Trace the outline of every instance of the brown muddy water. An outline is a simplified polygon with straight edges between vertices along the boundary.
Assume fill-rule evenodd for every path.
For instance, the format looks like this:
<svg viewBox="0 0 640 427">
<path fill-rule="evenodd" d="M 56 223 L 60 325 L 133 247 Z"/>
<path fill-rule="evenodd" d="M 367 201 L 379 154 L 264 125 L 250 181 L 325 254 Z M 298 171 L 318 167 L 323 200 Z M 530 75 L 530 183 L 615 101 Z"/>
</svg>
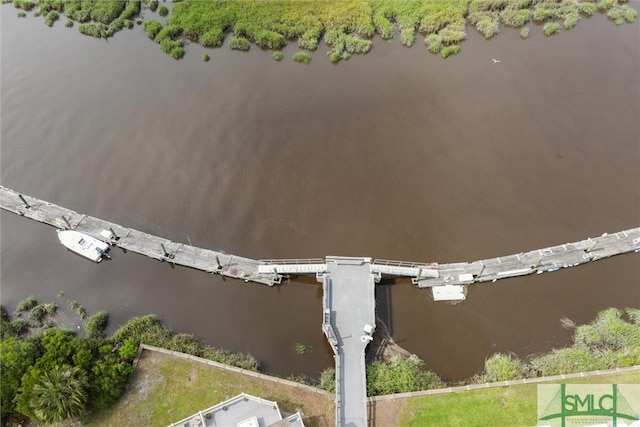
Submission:
<svg viewBox="0 0 640 427">
<path fill-rule="evenodd" d="M 4 5 L 2 11 L 1 185 L 101 218 L 179 241 L 253 258 L 314 257 L 341 255 L 420 261 L 457 262 L 509 254 L 634 227 L 640 222 L 640 34 L 638 24 L 617 27 L 599 15 L 560 35 L 545 39 L 536 25 L 525 42 L 509 28 L 488 43 L 472 30 L 459 55 L 445 60 L 427 53 L 420 38 L 412 49 L 376 39 L 372 53 L 332 66 L 321 47 L 308 67 L 290 60 L 296 45 L 287 47 L 282 64 L 254 46 L 248 54 L 224 49 L 210 50 L 211 62 L 202 62 L 203 47 L 189 45 L 184 60 L 175 61 L 147 39 L 141 27 L 123 31 L 107 42 L 85 37 L 59 23 L 48 29 L 39 18 L 18 19 L 12 6 Z M 133 316 L 156 313 L 175 331 L 193 333 L 208 343 L 255 354 L 269 373 L 314 375 L 334 362 L 321 333 L 321 287 L 312 280 L 296 280 L 275 288 L 217 277 L 116 250 L 112 261 L 95 265 L 62 249 L 52 228 L 2 212 L 2 303 L 12 310 L 26 295 L 65 305 L 70 298 L 80 301 L 90 312 L 109 310 L 113 328 Z M 408 281 L 387 282 L 377 288 L 378 313 L 389 325 L 395 340 L 449 380 L 461 380 L 481 370 L 485 358 L 494 352 L 511 352 L 524 357 L 570 343 L 570 332 L 561 328 L 561 317 L 584 323 L 605 307 L 640 306 L 640 266 L 638 254 L 629 254 L 574 269 L 471 287 L 467 302 L 455 306 L 433 302 L 427 292 L 413 288 Z M 312 353 L 296 355 L 296 342 L 313 347 Z"/>
</svg>

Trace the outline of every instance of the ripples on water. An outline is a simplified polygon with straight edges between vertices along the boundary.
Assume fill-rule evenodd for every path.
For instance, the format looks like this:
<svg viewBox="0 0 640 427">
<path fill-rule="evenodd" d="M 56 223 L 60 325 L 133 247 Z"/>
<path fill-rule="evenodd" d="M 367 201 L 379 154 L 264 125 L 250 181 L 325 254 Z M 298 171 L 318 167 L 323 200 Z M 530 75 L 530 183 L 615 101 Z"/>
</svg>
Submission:
<svg viewBox="0 0 640 427">
<path fill-rule="evenodd" d="M 428 54 L 419 44 L 409 50 L 398 43 L 376 40 L 371 53 L 334 66 L 320 48 L 309 67 L 292 62 L 295 44 L 291 43 L 281 64 L 255 47 L 246 55 L 226 48 L 211 51 L 208 64 L 200 60 L 204 49 L 191 44 L 183 61 L 175 61 L 146 39 L 141 27 L 123 31 L 107 42 L 83 37 L 57 23 L 50 29 L 34 18 L 20 19 L 5 5 L 2 16 L 2 185 L 82 212 L 179 241 L 256 258 L 344 255 L 441 262 L 465 261 L 520 252 L 637 226 L 639 221 L 639 25 L 616 26 L 597 16 L 558 36 L 544 38 L 536 25 L 525 42 L 510 28 L 488 43 L 472 30 L 459 55 L 445 60 Z M 140 256 L 115 252 L 113 261 L 97 266 L 68 254 L 58 244 L 52 229 L 2 212 L 2 302 L 10 307 L 32 293 L 42 301 L 53 301 L 60 290 L 92 311 L 109 310 L 113 327 L 134 315 L 157 313 L 176 331 L 193 333 L 210 343 L 255 354 L 270 372 L 314 375 L 333 363 L 321 332 L 321 287 L 309 278 L 270 288 L 168 266 Z M 571 270 L 471 287 L 468 302 L 454 306 L 433 303 L 427 294 L 402 281 L 379 288 L 378 307 L 398 343 L 425 359 L 430 367 L 450 379 L 462 379 L 480 370 L 486 356 L 499 350 L 525 356 L 569 343 L 570 332 L 561 328 L 561 317 L 586 323 L 600 308 L 640 305 L 640 270 L 636 253 Z M 312 353 L 296 355 L 296 342 L 314 347 Z"/>
</svg>

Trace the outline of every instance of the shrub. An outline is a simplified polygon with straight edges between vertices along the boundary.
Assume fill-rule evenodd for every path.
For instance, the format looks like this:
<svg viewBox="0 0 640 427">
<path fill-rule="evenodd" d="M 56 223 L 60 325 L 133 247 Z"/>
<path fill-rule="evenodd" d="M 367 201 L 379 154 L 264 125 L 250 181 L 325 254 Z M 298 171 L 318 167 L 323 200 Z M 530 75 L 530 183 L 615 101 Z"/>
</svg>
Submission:
<svg viewBox="0 0 640 427">
<path fill-rule="evenodd" d="M 85 332 L 89 338 L 105 338 L 105 331 L 108 325 L 108 313 L 105 311 L 100 311 L 89 318 L 85 326 Z"/>
<path fill-rule="evenodd" d="M 327 368 L 321 372 L 319 383 L 319 388 L 323 389 L 331 393 L 335 393 L 335 368 L 331 367 Z"/>
<path fill-rule="evenodd" d="M 73 27 L 74 23 L 72 20 L 67 20 L 66 24 L 65 22 L 65 27 L 69 27 L 67 28 Z"/>
<path fill-rule="evenodd" d="M 148 6 L 151 11 L 154 12 L 158 9 L 159 3 L 159 1 L 157 0 L 151 0 L 148 2 Z"/>
<path fill-rule="evenodd" d="M 239 37 L 232 39 L 229 44 L 230 48 L 235 50 L 248 51 L 250 48 L 250 44 L 248 40 L 242 37 Z"/>
<path fill-rule="evenodd" d="M 555 349 L 549 354 L 536 358 L 531 361 L 531 366 L 543 376 L 547 376 L 572 373 L 602 369 L 607 369 L 608 365 L 604 363 L 604 359 L 597 357 L 591 355 L 588 351 L 574 348 L 567 348 L 559 350 Z"/>
<path fill-rule="evenodd" d="M 493 355 L 485 361 L 485 369 L 483 374 L 481 377 L 484 382 L 494 382 L 515 380 L 525 378 L 527 369 L 525 365 L 518 359 L 508 355 L 498 353 Z"/>
<path fill-rule="evenodd" d="M 210 59 L 209 55 L 206 53 L 205 53 L 202 55 L 203 61 L 208 62 Z"/>
<path fill-rule="evenodd" d="M 444 383 L 435 373 L 424 370 L 424 363 L 416 355 L 412 355 L 407 358 L 400 356 L 396 356 L 388 363 L 381 361 L 375 361 L 367 366 L 367 392 L 368 396 L 382 395 L 431 389 L 441 387 Z"/>
<path fill-rule="evenodd" d="M 630 23 L 633 23 L 638 14 L 638 12 L 634 9 L 627 6 L 626 5 L 623 9 L 624 11 L 623 15 L 625 20 Z"/>
<path fill-rule="evenodd" d="M 80 304 L 77 301 L 73 300 L 69 302 L 69 305 L 72 310 L 76 312 L 77 316 L 81 319 L 85 319 L 87 315 L 86 309 Z"/>
<path fill-rule="evenodd" d="M 281 61 L 283 58 L 283 56 L 282 51 L 275 51 L 273 54 L 273 58 L 277 61 Z"/>
<path fill-rule="evenodd" d="M 631 322 L 633 324 L 640 327 L 640 309 L 632 308 L 626 308 L 625 311 Z"/>
<path fill-rule="evenodd" d="M 447 46 L 442 49 L 441 54 L 443 58 L 446 58 L 451 55 L 459 53 L 460 49 L 460 45 L 450 45 L 452 46 Z"/>
<path fill-rule="evenodd" d="M 440 35 L 436 34 L 429 34 L 425 39 L 425 45 L 426 45 L 429 52 L 436 54 L 440 52 L 443 46 L 442 43 L 442 38 Z"/>
<path fill-rule="evenodd" d="M 96 0 L 91 9 L 90 14 L 91 18 L 95 21 L 105 24 L 108 24 L 121 15 L 126 5 L 125 1 L 102 0 Z"/>
<path fill-rule="evenodd" d="M 465 40 L 467 35 L 465 29 L 444 28 L 438 32 L 438 36 L 439 35 L 443 44 L 456 44 L 461 42 Z"/>
<path fill-rule="evenodd" d="M 546 36 L 548 36 L 559 33 L 561 29 L 560 24 L 555 22 L 549 22 L 551 23 L 546 23 L 543 27 L 543 31 Z"/>
<path fill-rule="evenodd" d="M 149 39 L 154 40 L 163 27 L 161 23 L 157 21 L 153 20 L 149 21 L 145 21 L 143 25 L 144 28 Z"/>
<path fill-rule="evenodd" d="M 530 30 L 528 27 L 525 27 L 521 29 L 520 34 L 521 38 L 524 39 L 528 38 Z"/>
<path fill-rule="evenodd" d="M 119 349 L 119 353 L 120 357 L 124 358 L 125 360 L 132 361 L 136 358 L 138 354 L 138 350 L 139 346 L 135 342 L 135 338 L 127 338 L 124 342 Z"/>
<path fill-rule="evenodd" d="M 31 310 L 29 314 L 29 318 L 33 321 L 40 327 L 43 323 L 44 318 L 47 316 L 47 310 L 45 306 L 43 305 L 37 305 Z"/>
<path fill-rule="evenodd" d="M 19 18 L 23 18 L 26 17 L 26 13 L 23 11 L 19 11 L 17 15 Z"/>
<path fill-rule="evenodd" d="M 180 35 L 181 31 L 180 27 L 173 25 L 168 25 L 158 32 L 154 40 L 159 43 L 161 43 L 166 40 L 170 40 L 176 36 Z"/>
<path fill-rule="evenodd" d="M 296 52 L 292 57 L 294 61 L 299 62 L 306 64 L 308 64 L 312 61 L 310 55 L 304 52 Z"/>
<path fill-rule="evenodd" d="M 16 311 L 17 313 L 29 311 L 34 308 L 37 304 L 37 302 L 34 297 L 35 296 L 29 296 L 18 304 Z"/>
<path fill-rule="evenodd" d="M 161 5 L 158 10 L 159 15 L 163 17 L 167 16 L 169 14 L 169 10 L 168 9 L 165 5 Z"/>
</svg>

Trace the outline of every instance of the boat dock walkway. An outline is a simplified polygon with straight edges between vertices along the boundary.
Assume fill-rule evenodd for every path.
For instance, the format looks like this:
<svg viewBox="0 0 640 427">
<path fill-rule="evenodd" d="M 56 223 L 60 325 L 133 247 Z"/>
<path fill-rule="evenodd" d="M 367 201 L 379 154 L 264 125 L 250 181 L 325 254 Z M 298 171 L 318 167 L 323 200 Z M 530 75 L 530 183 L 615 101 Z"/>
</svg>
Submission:
<svg viewBox="0 0 640 427">
<path fill-rule="evenodd" d="M 432 288 L 435 297 L 440 287 L 458 287 L 480 282 L 494 281 L 505 278 L 556 271 L 562 268 L 567 268 L 621 254 L 631 252 L 640 252 L 640 228 L 633 228 L 609 234 L 606 233 L 599 237 L 521 253 L 517 254 L 465 263 L 433 264 L 430 268 L 438 273 L 436 277 L 422 278 L 413 281 L 421 288 Z"/>
<path fill-rule="evenodd" d="M 616 255 L 640 250 L 640 228 L 635 228 L 584 240 L 513 255 L 471 262 L 445 264 L 379 260 L 373 261 L 369 258 L 327 257 L 323 259 L 264 260 L 258 261 L 178 243 L 73 211 L 44 201 L 19 194 L 0 185 L 0 208 L 55 227 L 77 230 L 124 249 L 177 265 L 181 265 L 229 277 L 271 285 L 280 282 L 285 275 L 314 275 L 323 285 L 323 314 L 322 329 L 333 349 L 336 369 L 336 426 L 367 427 L 367 411 L 365 351 L 375 329 L 375 284 L 384 276 L 410 277 L 413 283 L 421 288 L 430 288 L 435 300 L 465 300 L 466 287 L 471 284 L 536 273 L 551 272 Z"/>
<path fill-rule="evenodd" d="M 79 231 L 123 249 L 176 265 L 184 266 L 223 276 L 266 284 L 271 286 L 276 283 L 274 274 L 262 274 L 258 272 L 259 261 L 197 247 L 182 243 L 175 242 L 130 228 L 79 213 L 45 201 L 17 193 L 7 188 L 0 186 L 0 208 L 37 221 L 51 225 L 60 229 L 64 228 Z M 104 230 L 108 230 L 115 236 L 111 239 L 107 239 L 100 233 Z"/>
</svg>

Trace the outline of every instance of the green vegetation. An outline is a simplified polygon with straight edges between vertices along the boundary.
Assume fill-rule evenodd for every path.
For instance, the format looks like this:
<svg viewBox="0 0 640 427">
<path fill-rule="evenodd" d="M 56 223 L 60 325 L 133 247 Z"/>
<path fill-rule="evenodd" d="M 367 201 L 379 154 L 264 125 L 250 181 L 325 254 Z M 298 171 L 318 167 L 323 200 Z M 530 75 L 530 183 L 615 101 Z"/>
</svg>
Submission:
<svg viewBox="0 0 640 427">
<path fill-rule="evenodd" d="M 144 21 L 146 34 L 159 44 L 163 51 L 178 59 L 184 55 L 184 37 L 196 40 L 204 47 L 221 47 L 227 34 L 233 34 L 236 40 L 247 40 L 230 43 L 232 49 L 246 50 L 247 43 L 253 43 L 263 48 L 278 50 L 285 46 L 288 40 L 297 40 L 298 48 L 315 51 L 321 39 L 330 46 L 329 59 L 338 62 L 356 53 L 367 53 L 372 47 L 372 37 L 376 34 L 386 40 L 398 36 L 405 46 L 413 46 L 417 32 L 424 36 L 426 48 L 434 54 L 441 53 L 444 58 L 458 52 L 460 43 L 466 39 L 468 27 L 473 27 L 487 39 L 499 34 L 501 25 L 520 28 L 532 20 L 544 24 L 543 31 L 547 36 L 560 32 L 560 21 L 566 30 L 572 28 L 579 23 L 580 14 L 591 15 L 597 10 L 604 12 L 616 25 L 635 21 L 638 12 L 627 5 L 625 0 L 601 0 L 597 2 L 568 0 L 416 0 L 358 0 L 299 2 L 292 0 L 277 0 L 248 2 L 240 0 L 222 1 L 208 1 L 188 0 L 175 2 L 171 11 L 156 0 L 143 0 L 149 9 L 167 17 L 167 28 L 173 28 L 158 38 L 163 29 L 158 21 Z M 45 14 L 45 22 L 51 26 L 61 13 L 82 24 L 78 28 L 81 33 L 100 38 L 108 38 L 125 27 L 132 28 L 134 19 L 139 24 L 140 0 L 13 0 L 14 7 L 26 11 L 38 7 L 34 15 Z M 522 29 L 521 38 L 527 38 L 529 30 Z"/>
<path fill-rule="evenodd" d="M 306 64 L 308 64 L 312 61 L 310 55 L 304 52 L 296 52 L 292 57 L 294 61 L 299 62 Z"/>
<path fill-rule="evenodd" d="M 48 12 L 46 16 L 45 17 L 45 24 L 50 27 L 54 25 L 52 24 L 57 20 L 59 19 L 59 15 L 56 11 L 52 10 L 53 11 Z"/>
<path fill-rule="evenodd" d="M 296 343 L 295 345 L 295 349 L 296 353 L 300 355 L 313 352 L 312 351 L 312 347 L 300 343 Z"/>
<path fill-rule="evenodd" d="M 163 27 L 161 23 L 157 21 L 153 20 L 149 21 L 145 21 L 143 25 L 143 29 L 144 28 L 149 39 L 154 40 Z"/>
<path fill-rule="evenodd" d="M 205 53 L 202 55 L 203 61 L 208 62 L 210 60 L 210 56 L 206 53 Z"/>
<path fill-rule="evenodd" d="M 441 54 L 443 58 L 447 58 L 450 55 L 459 53 L 460 49 L 460 45 L 449 45 L 451 46 L 447 46 L 442 49 Z"/>
<path fill-rule="evenodd" d="M 19 18 L 23 18 L 26 17 L 26 13 L 23 11 L 19 11 L 17 15 Z"/>
<path fill-rule="evenodd" d="M 107 408 L 117 401 L 125 390 L 130 375 L 133 370 L 131 363 L 137 355 L 140 342 L 156 345 L 252 370 L 258 370 L 258 363 L 252 356 L 233 353 L 201 344 L 194 336 L 185 334 L 174 334 L 162 325 L 159 318 L 151 316 L 133 319 L 118 329 L 111 338 L 106 337 L 105 330 L 108 323 L 108 313 L 99 312 L 87 318 L 81 335 L 54 326 L 54 317 L 58 308 L 56 304 L 38 304 L 34 297 L 29 297 L 20 303 L 13 317 L 0 305 L 0 396 L 2 400 L 1 417 L 11 423 L 22 423 L 26 417 L 41 423 L 55 423 L 92 411 Z M 69 306 L 82 319 L 86 319 L 86 311 L 77 301 L 70 301 Z"/>
<path fill-rule="evenodd" d="M 444 382 L 434 373 L 424 369 L 424 362 L 415 355 L 404 357 L 397 355 L 389 362 L 379 361 L 375 361 L 367 366 L 367 392 L 368 396 L 373 396 L 406 392 L 439 388 L 444 386 Z"/>
<path fill-rule="evenodd" d="M 528 27 L 525 27 L 521 29 L 520 33 L 520 37 L 523 39 L 524 39 L 528 38 L 530 30 Z"/>
<path fill-rule="evenodd" d="M 151 351 L 143 351 L 138 367 L 145 375 L 146 380 L 132 382 L 126 396 L 127 404 L 115 406 L 101 411 L 97 411 L 82 419 L 82 425 L 89 427 L 98 426 L 167 425 L 243 392 L 277 401 L 280 409 L 288 413 L 294 413 L 298 410 L 302 411 L 305 425 L 310 426 L 327 425 L 333 419 L 334 401 L 333 396 L 319 394 L 315 392 L 214 367 L 195 361 L 171 356 Z"/>
<path fill-rule="evenodd" d="M 457 393 L 451 393 L 410 399 L 399 422 L 402 426 L 413 427 L 434 425 L 443 426 L 459 426 L 480 427 L 494 425 L 507 425 L 514 426 L 537 425 L 537 384 L 532 384 L 468 391 Z M 640 371 L 567 380 L 560 381 L 564 383 L 611 384 L 632 384 L 640 382 Z M 551 383 L 559 383 L 559 380 Z"/>
<path fill-rule="evenodd" d="M 545 24 L 544 23 L 543 29 L 544 35 L 548 36 L 559 33 L 561 29 L 560 24 L 555 22 L 550 22 Z"/>
<path fill-rule="evenodd" d="M 229 43 L 230 48 L 235 50 L 248 51 L 250 48 L 250 44 L 248 40 L 242 37 L 236 37 L 238 38 L 233 38 Z"/>
<path fill-rule="evenodd" d="M 68 28 L 73 27 L 74 23 L 72 20 L 67 20 L 65 24 L 65 28 L 66 27 Z"/>
<path fill-rule="evenodd" d="M 273 54 L 273 58 L 277 61 L 281 61 L 283 59 L 283 55 L 281 51 L 275 51 Z"/>
</svg>

